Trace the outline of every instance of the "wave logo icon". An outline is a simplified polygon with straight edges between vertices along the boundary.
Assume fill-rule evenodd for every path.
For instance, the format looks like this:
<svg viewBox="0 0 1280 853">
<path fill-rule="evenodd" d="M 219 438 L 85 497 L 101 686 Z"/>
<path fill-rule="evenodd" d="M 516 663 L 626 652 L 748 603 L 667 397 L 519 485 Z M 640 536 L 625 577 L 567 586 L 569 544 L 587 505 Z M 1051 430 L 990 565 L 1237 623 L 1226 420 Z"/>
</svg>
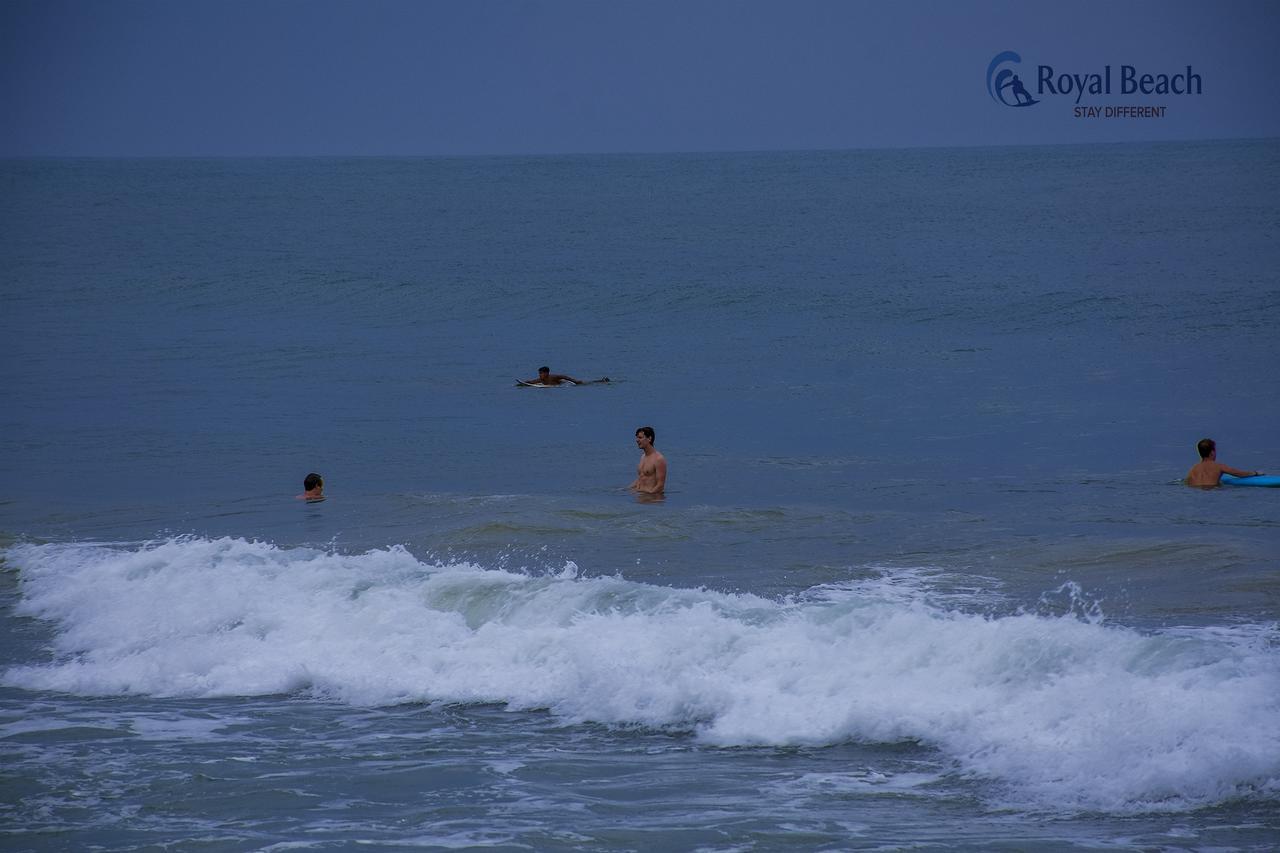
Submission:
<svg viewBox="0 0 1280 853">
<path fill-rule="evenodd" d="M 1010 67 L 1003 67 L 1006 63 L 1021 64 L 1021 57 L 1014 51 L 1005 51 L 996 55 L 989 65 L 987 73 L 987 89 L 993 100 L 1010 107 L 1028 107 L 1040 102 L 1030 96 L 1017 74 Z"/>
</svg>

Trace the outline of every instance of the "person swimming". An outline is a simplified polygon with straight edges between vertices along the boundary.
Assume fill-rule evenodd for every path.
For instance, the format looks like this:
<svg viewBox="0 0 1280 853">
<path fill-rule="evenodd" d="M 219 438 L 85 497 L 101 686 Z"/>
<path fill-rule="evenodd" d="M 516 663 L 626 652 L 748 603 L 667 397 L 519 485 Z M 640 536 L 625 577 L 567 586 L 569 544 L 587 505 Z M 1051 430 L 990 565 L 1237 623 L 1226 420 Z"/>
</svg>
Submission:
<svg viewBox="0 0 1280 853">
<path fill-rule="evenodd" d="M 519 380 L 517 384 L 540 386 L 558 386 L 565 382 L 575 385 L 580 385 L 602 383 L 610 383 L 608 376 L 593 380 L 581 380 L 565 374 L 552 374 L 548 365 L 538 368 L 538 377 L 530 380 Z"/>
<path fill-rule="evenodd" d="M 317 473 L 312 472 L 307 475 L 304 480 L 304 492 L 296 496 L 296 499 L 300 499 L 309 502 L 319 502 L 325 499 L 323 492 L 324 488 L 324 482 L 322 477 Z"/>
<path fill-rule="evenodd" d="M 583 381 L 564 374 L 551 374 L 549 366 L 543 366 L 538 369 L 538 376 L 536 379 L 526 380 L 527 384 L 558 385 L 566 381 L 576 385 L 579 384 L 584 384 Z"/>
</svg>

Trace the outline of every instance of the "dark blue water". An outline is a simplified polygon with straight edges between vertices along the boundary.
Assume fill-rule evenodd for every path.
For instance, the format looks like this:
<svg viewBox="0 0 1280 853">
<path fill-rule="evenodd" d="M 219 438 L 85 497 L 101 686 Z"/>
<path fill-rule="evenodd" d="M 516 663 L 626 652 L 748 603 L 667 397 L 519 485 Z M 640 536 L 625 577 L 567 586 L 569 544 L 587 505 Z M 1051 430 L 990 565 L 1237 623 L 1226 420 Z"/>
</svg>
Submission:
<svg viewBox="0 0 1280 853">
<path fill-rule="evenodd" d="M 553 849 L 847 849 L 917 842 L 956 846 L 1267 849 L 1280 819 L 1280 490 L 1180 487 L 1198 438 L 1214 436 L 1227 464 L 1280 472 L 1276 327 L 1280 317 L 1280 144 L 1268 141 L 1046 148 L 608 157 L 306 160 L 31 160 L 0 163 L 0 534 L 4 627 L 0 663 L 0 822 L 17 850 L 206 843 L 212 850 L 378 843 Z M 639 425 L 652 425 L 671 466 L 666 501 L 648 505 L 629 495 Z M 515 389 L 541 366 L 610 383 L 576 388 Z M 324 473 L 329 500 L 313 506 L 292 499 L 309 470 Z"/>
</svg>

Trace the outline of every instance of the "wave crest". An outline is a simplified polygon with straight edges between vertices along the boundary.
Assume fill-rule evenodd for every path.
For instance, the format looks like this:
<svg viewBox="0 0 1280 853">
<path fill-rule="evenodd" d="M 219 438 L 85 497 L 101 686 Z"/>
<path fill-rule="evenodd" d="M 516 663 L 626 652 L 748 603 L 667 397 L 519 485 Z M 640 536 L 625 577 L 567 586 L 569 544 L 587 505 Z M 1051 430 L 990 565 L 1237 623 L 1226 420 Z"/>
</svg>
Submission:
<svg viewBox="0 0 1280 853">
<path fill-rule="evenodd" d="M 996 779 L 1017 804 L 1117 811 L 1185 808 L 1280 789 L 1280 665 L 1273 626 L 1143 633 L 1072 615 L 1017 614 L 993 618 L 950 608 L 889 578 L 818 589 L 792 600 L 645 585 L 616 577 L 583 577 L 571 563 L 558 573 L 524 573 L 420 561 L 400 546 L 348 555 L 234 539 L 181 538 L 132 547 L 89 544 L 15 545 L 5 553 L 22 578 L 21 613 L 50 621 L 56 630 L 53 660 L 9 668 L 2 679 L 14 687 L 95 695 L 140 694 L 161 697 L 249 696 L 307 691 L 327 699 L 369 705 L 409 702 L 504 703 L 513 709 L 547 709 L 563 719 L 691 731 L 710 745 L 732 746 L 914 741 L 939 749 L 959 772 Z"/>
</svg>

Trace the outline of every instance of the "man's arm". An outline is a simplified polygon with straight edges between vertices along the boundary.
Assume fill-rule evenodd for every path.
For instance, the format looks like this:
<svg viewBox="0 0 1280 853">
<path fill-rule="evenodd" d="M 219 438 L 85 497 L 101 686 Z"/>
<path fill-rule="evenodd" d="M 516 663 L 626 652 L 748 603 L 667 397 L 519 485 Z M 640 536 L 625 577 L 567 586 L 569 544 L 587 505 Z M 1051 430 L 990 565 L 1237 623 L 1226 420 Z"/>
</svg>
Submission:
<svg viewBox="0 0 1280 853">
<path fill-rule="evenodd" d="M 1246 477 L 1259 476 L 1263 472 L 1257 471 L 1247 471 L 1220 464 L 1220 471 L 1237 477 Z"/>
<path fill-rule="evenodd" d="M 657 459 L 654 472 L 655 482 L 653 488 L 648 491 L 653 494 L 663 493 L 665 486 L 665 482 L 667 475 L 667 465 L 665 457 Z"/>
</svg>

